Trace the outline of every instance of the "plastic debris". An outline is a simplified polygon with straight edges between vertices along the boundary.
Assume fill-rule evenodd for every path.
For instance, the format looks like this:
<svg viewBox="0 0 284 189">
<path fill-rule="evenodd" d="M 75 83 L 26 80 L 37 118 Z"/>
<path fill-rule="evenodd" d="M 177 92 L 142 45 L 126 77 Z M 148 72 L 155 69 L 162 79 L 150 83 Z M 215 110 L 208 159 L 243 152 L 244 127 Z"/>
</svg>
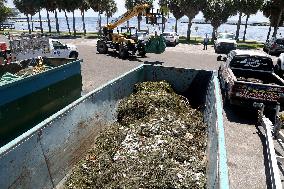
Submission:
<svg viewBox="0 0 284 189">
<path fill-rule="evenodd" d="M 0 79 L 0 85 L 2 85 L 12 82 L 16 81 L 21 79 L 22 77 L 16 75 L 8 72 L 4 74 Z"/>
<path fill-rule="evenodd" d="M 186 98 L 175 93 L 169 84 L 164 81 L 159 82 L 144 82 L 135 85 L 134 93 L 120 102 L 117 110 L 118 116 L 118 121 L 99 134 L 95 142 L 94 148 L 89 151 L 85 159 L 80 162 L 65 184 L 66 188 L 172 188 L 206 188 L 206 153 L 207 141 L 206 126 L 203 122 L 203 116 L 201 112 L 192 108 L 189 104 Z"/>
<path fill-rule="evenodd" d="M 166 48 L 166 45 L 164 37 L 161 35 L 159 36 L 152 36 L 147 42 L 145 48 L 146 53 L 153 53 L 160 54 L 164 52 Z"/>
</svg>

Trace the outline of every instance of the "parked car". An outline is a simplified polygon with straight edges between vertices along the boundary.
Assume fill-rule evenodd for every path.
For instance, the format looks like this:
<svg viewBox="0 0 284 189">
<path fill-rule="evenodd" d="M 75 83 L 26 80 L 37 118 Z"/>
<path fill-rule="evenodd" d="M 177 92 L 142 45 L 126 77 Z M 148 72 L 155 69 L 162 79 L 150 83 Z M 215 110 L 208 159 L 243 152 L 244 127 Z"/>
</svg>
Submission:
<svg viewBox="0 0 284 189">
<path fill-rule="evenodd" d="M 232 33 L 220 33 L 217 35 L 217 39 L 214 42 L 214 48 L 216 53 L 222 53 L 226 54 L 230 52 L 231 50 L 235 50 L 237 47 L 237 43 L 235 39 L 235 35 Z"/>
<path fill-rule="evenodd" d="M 264 44 L 264 46 L 263 51 L 266 52 L 271 55 L 281 55 L 279 54 L 284 53 L 284 38 L 278 38 L 274 37 L 270 39 Z"/>
<path fill-rule="evenodd" d="M 166 43 L 167 45 L 171 45 L 176 46 L 179 42 L 179 35 L 175 32 L 164 32 L 163 35 L 164 39 L 165 37 Z"/>
<path fill-rule="evenodd" d="M 149 35 L 147 32 L 137 32 L 136 35 L 138 40 L 140 41 L 147 42 L 148 41 L 150 36 Z"/>
<path fill-rule="evenodd" d="M 228 54 L 227 58 L 223 59 L 225 61 L 220 67 L 218 73 L 219 77 L 224 100 L 225 103 L 234 105 L 243 106 L 249 108 L 253 106 L 254 102 L 260 103 L 264 103 L 268 107 L 272 107 L 280 102 L 283 107 L 284 99 L 284 80 L 274 73 L 273 64 L 272 58 L 268 55 L 264 53 L 248 50 L 233 50 Z M 216 60 L 220 60 L 219 56 Z"/>
</svg>

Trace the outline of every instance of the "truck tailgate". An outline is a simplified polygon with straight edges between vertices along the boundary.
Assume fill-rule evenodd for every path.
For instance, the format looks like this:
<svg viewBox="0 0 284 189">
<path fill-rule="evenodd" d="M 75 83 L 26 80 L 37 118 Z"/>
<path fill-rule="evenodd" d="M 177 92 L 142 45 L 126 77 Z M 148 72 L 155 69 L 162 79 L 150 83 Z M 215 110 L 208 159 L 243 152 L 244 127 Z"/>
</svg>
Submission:
<svg viewBox="0 0 284 189">
<path fill-rule="evenodd" d="M 263 84 L 248 82 L 239 81 L 235 81 L 234 85 L 232 89 L 232 97 L 236 97 L 254 100 L 266 102 L 283 102 L 284 92 L 284 88 L 283 86 L 275 85 Z"/>
</svg>

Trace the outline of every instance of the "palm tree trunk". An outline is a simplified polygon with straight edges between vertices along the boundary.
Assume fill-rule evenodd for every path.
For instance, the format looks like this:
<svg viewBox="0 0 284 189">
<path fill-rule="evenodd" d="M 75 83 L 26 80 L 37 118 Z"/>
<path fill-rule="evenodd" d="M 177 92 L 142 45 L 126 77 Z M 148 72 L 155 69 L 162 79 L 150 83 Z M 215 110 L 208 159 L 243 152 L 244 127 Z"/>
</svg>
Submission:
<svg viewBox="0 0 284 189">
<path fill-rule="evenodd" d="M 140 13 L 137 17 L 138 21 L 138 30 L 139 32 L 141 28 L 140 23 L 141 25 L 141 16 Z"/>
<path fill-rule="evenodd" d="M 69 33 L 70 36 L 71 34 L 71 32 L 68 18 L 66 10 L 64 10 L 65 16 L 66 21 Z"/>
<path fill-rule="evenodd" d="M 274 31 L 272 36 L 275 37 L 276 37 L 278 28 L 279 27 L 283 12 L 283 10 L 281 9 L 278 17 L 277 24 L 274 28 Z"/>
<path fill-rule="evenodd" d="M 162 15 L 162 33 L 164 33 L 165 23 L 165 19 L 163 13 Z"/>
<path fill-rule="evenodd" d="M 175 27 L 175 32 L 177 33 L 178 20 L 176 18 Z"/>
<path fill-rule="evenodd" d="M 47 14 L 47 18 L 48 22 L 49 33 L 51 33 L 51 26 L 49 14 L 48 10 L 46 10 Z"/>
<path fill-rule="evenodd" d="M 247 15 L 245 26 L 245 28 L 243 37 L 243 41 L 245 41 L 246 37 L 247 26 L 249 17 L 251 16 L 249 15 Z"/>
<path fill-rule="evenodd" d="M 269 39 L 272 27 L 270 24 L 269 30 L 267 36 L 267 40 L 266 41 L 270 40 Z"/>
<path fill-rule="evenodd" d="M 31 21 L 30 19 L 31 23 L 31 27 L 32 25 L 31 30 L 33 33 L 34 31 L 34 27 L 33 20 L 33 16 L 31 14 Z"/>
<path fill-rule="evenodd" d="M 82 19 L 83 27 L 84 35 L 86 35 L 86 30 L 85 23 L 84 10 L 81 11 Z"/>
<path fill-rule="evenodd" d="M 164 20 L 163 27 L 164 25 L 163 32 L 164 32 L 166 27 L 166 23 L 167 21 L 165 17 L 164 16 Z"/>
<path fill-rule="evenodd" d="M 109 22 L 109 17 L 107 15 L 107 26 Z"/>
<path fill-rule="evenodd" d="M 40 23 L 40 27 L 41 33 L 43 33 L 42 20 L 40 10 L 39 11 L 39 15 Z"/>
<path fill-rule="evenodd" d="M 187 35 L 187 39 L 189 43 L 190 41 L 191 33 L 192 19 L 193 18 L 189 18 L 188 26 Z"/>
<path fill-rule="evenodd" d="M 240 12 L 239 15 L 239 19 L 237 25 L 236 36 L 235 38 L 238 42 L 239 40 L 239 33 L 241 24 L 242 12 Z"/>
<path fill-rule="evenodd" d="M 56 29 L 57 33 L 60 33 L 59 28 L 59 24 L 58 20 L 57 11 L 55 9 L 55 15 L 56 25 Z"/>
<path fill-rule="evenodd" d="M 75 19 L 75 10 L 72 11 L 73 17 L 73 32 L 74 36 L 76 36 L 76 32 L 75 23 L 76 22 Z"/>
<path fill-rule="evenodd" d="M 31 34 L 31 30 L 29 17 L 28 14 L 26 15 L 27 19 L 28 26 L 29 34 Z"/>
<path fill-rule="evenodd" d="M 210 40 L 214 41 L 216 39 L 217 29 L 219 27 L 213 26 L 213 28 L 212 39 Z"/>
<path fill-rule="evenodd" d="M 98 16 L 98 23 L 99 27 L 98 25 L 99 29 L 99 35 L 101 35 L 101 15 L 99 11 Z"/>
</svg>

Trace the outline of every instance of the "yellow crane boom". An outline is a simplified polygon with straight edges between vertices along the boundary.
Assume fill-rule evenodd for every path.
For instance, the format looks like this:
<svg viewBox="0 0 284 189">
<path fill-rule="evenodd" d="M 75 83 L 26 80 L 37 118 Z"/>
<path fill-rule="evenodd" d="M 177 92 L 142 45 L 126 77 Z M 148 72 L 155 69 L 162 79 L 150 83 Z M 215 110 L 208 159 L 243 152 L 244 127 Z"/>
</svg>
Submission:
<svg viewBox="0 0 284 189">
<path fill-rule="evenodd" d="M 150 14 L 150 10 L 151 6 L 147 4 L 141 4 L 143 5 L 138 5 L 136 6 L 132 9 L 128 11 L 111 23 L 106 26 L 105 26 L 108 30 L 112 30 L 121 24 L 140 14 L 142 14 L 142 16 L 150 17 L 150 18 L 154 15 Z"/>
</svg>

